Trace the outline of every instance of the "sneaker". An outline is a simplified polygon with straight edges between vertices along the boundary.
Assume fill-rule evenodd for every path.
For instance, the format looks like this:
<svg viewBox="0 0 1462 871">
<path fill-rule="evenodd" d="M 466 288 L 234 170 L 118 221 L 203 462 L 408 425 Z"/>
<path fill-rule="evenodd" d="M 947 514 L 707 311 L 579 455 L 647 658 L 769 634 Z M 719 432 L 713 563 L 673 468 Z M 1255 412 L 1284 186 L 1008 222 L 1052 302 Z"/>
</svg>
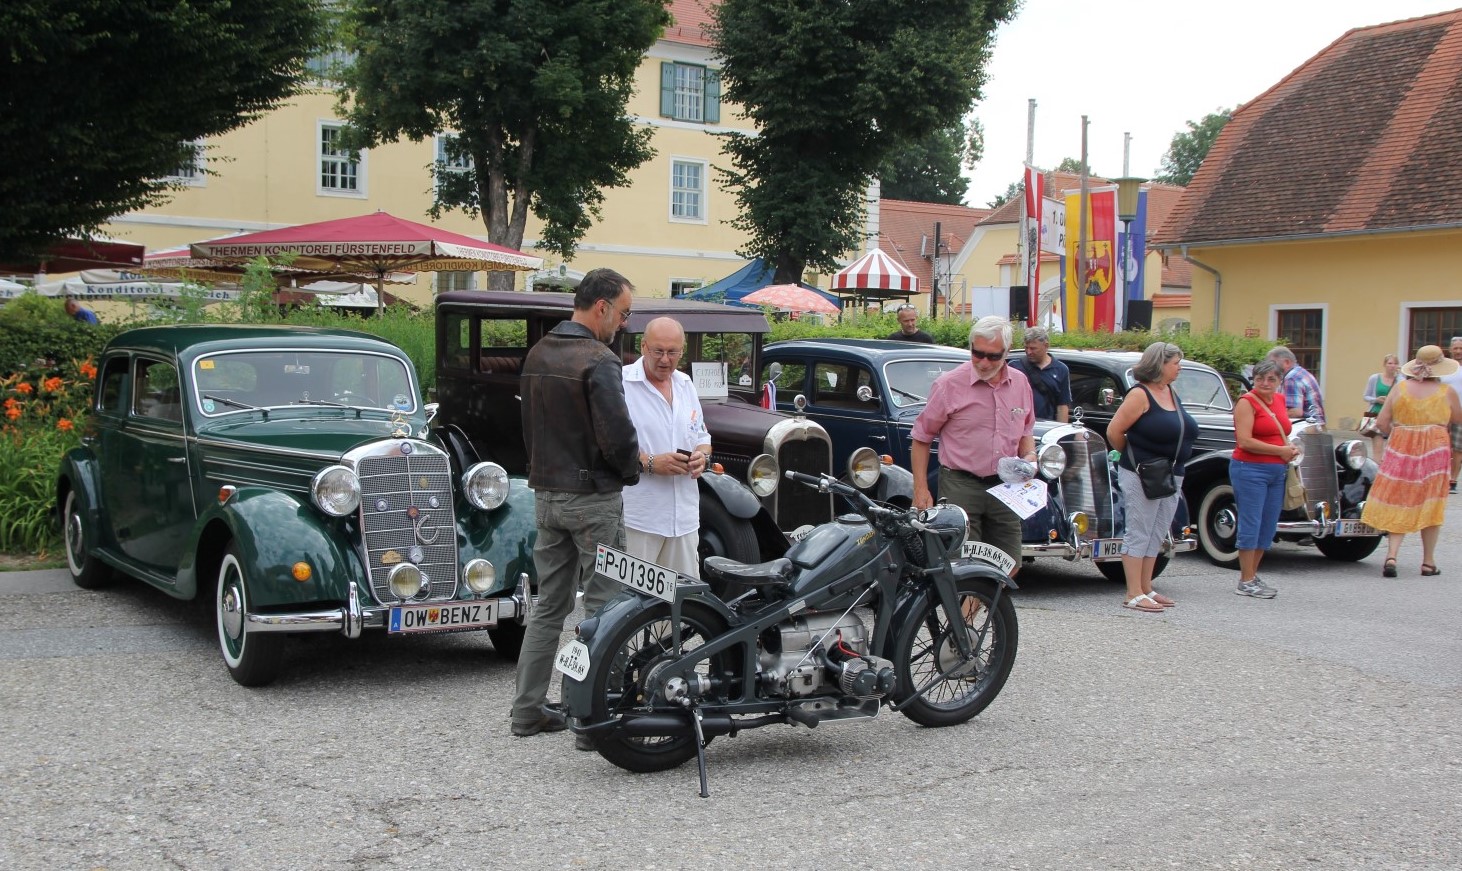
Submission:
<svg viewBox="0 0 1462 871">
<path fill-rule="evenodd" d="M 1257 580 L 1244 583 L 1239 583 L 1235 591 L 1238 595 L 1248 596 L 1256 598 L 1267 599 L 1273 598 L 1277 593 L 1272 589 L 1262 586 Z"/>
<path fill-rule="evenodd" d="M 1271 595 L 1268 597 L 1271 598 L 1277 594 L 1278 590 L 1269 585 L 1256 575 L 1252 582 L 1262 589 L 1268 591 Z"/>
<path fill-rule="evenodd" d="M 516 737 L 528 737 L 543 733 L 551 733 L 564 731 L 567 727 L 566 717 L 556 709 L 545 707 L 543 716 L 534 722 L 528 723 L 513 722 L 511 726 L 511 734 Z"/>
</svg>

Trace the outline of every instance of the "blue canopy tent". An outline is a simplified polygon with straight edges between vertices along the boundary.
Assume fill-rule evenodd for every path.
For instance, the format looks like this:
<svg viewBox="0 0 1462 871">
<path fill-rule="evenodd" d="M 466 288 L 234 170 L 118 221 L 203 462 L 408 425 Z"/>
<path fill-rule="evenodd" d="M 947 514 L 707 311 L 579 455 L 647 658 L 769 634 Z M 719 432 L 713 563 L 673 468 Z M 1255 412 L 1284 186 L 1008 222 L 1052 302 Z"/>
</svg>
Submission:
<svg viewBox="0 0 1462 871">
<path fill-rule="evenodd" d="M 711 284 L 678 296 L 679 299 L 718 303 L 755 308 L 740 301 L 746 295 L 774 283 L 775 268 L 764 261 L 754 260 L 732 274 Z M 806 283 L 799 284 L 841 308 L 841 299 Z"/>
</svg>

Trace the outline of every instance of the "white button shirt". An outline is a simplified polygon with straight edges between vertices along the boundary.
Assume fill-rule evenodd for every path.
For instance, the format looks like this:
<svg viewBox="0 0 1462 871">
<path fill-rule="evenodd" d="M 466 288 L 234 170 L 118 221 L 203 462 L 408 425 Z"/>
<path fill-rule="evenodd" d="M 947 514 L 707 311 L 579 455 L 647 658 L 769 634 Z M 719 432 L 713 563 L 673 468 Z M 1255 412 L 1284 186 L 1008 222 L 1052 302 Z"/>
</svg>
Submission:
<svg viewBox="0 0 1462 871">
<path fill-rule="evenodd" d="M 710 442 L 698 397 L 691 377 L 677 370 L 672 373 L 672 403 L 668 403 L 657 387 L 648 380 L 642 358 L 623 368 L 623 380 L 628 411 L 636 430 L 641 452 L 650 456 L 682 450 L 691 451 Z M 642 472 L 639 483 L 623 490 L 625 526 L 643 532 L 672 538 L 697 531 L 699 526 L 698 482 L 689 475 L 652 475 Z"/>
</svg>

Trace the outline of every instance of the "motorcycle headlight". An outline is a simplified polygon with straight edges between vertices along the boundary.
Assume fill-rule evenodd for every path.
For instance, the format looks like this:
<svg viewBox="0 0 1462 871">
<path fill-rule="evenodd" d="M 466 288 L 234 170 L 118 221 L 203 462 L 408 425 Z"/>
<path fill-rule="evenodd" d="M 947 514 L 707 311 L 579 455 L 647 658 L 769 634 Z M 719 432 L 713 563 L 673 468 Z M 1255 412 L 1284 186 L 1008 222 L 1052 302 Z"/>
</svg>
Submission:
<svg viewBox="0 0 1462 871">
<path fill-rule="evenodd" d="M 1363 440 L 1348 440 L 1339 445 L 1336 450 L 1337 461 L 1353 470 L 1358 470 L 1362 468 L 1369 454 L 1368 448 Z"/>
<path fill-rule="evenodd" d="M 748 467 L 747 484 L 758 497 L 767 497 L 776 491 L 780 475 L 779 465 L 774 457 L 769 454 L 761 454 L 754 458 Z"/>
<path fill-rule="evenodd" d="M 480 594 L 485 592 L 492 587 L 496 579 L 496 571 L 492 563 L 488 560 L 477 558 L 468 562 L 464 569 L 464 578 L 467 585 L 474 593 Z"/>
<path fill-rule="evenodd" d="M 425 585 L 425 577 L 419 567 L 409 562 L 400 562 L 391 569 L 388 575 L 388 583 L 392 593 L 400 599 L 407 600 L 415 597 L 421 592 Z"/>
<path fill-rule="evenodd" d="M 491 510 L 503 504 L 508 497 L 510 486 L 508 476 L 504 468 L 493 462 L 481 462 L 472 466 L 463 474 L 461 482 L 464 494 L 470 504 L 482 510 Z"/>
<path fill-rule="evenodd" d="M 852 483 L 860 489 L 868 489 L 876 484 L 881 474 L 881 458 L 873 449 L 866 447 L 856 449 L 848 460 L 847 472 Z"/>
<path fill-rule="evenodd" d="M 1064 472 L 1067 462 L 1065 451 L 1059 444 L 1049 444 L 1042 447 L 1038 453 L 1038 469 L 1040 474 L 1048 479 L 1055 480 Z"/>
<path fill-rule="evenodd" d="M 314 476 L 311 485 L 311 496 L 316 506 L 325 513 L 337 517 L 343 517 L 355 512 L 359 505 L 360 495 L 359 480 L 353 471 L 345 466 L 335 465 L 322 470 Z"/>
</svg>

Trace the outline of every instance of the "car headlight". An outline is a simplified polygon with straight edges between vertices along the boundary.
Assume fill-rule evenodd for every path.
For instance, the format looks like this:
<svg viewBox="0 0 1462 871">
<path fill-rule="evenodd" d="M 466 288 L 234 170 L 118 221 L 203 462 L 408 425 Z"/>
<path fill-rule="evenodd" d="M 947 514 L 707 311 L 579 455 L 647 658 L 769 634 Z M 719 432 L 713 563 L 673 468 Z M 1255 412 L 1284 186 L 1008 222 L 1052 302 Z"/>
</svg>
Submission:
<svg viewBox="0 0 1462 871">
<path fill-rule="evenodd" d="M 316 506 L 325 513 L 337 517 L 346 516 L 356 511 L 359 505 L 360 497 L 359 480 L 353 471 L 345 466 L 335 465 L 322 470 L 314 476 L 311 485 L 311 495 Z"/>
<path fill-rule="evenodd" d="M 490 589 L 496 581 L 496 570 L 492 563 L 487 560 L 478 558 L 469 561 L 464 568 L 463 574 L 466 584 L 474 593 L 481 594 Z"/>
<path fill-rule="evenodd" d="M 464 494 L 470 504 L 482 510 L 492 510 L 503 504 L 508 497 L 510 488 L 508 475 L 504 468 L 493 462 L 481 462 L 472 466 L 463 474 L 461 483 Z"/>
<path fill-rule="evenodd" d="M 1302 464 L 1304 456 L 1304 447 L 1298 435 L 1291 435 L 1288 441 L 1290 445 L 1296 449 L 1297 453 L 1293 460 L 1290 461 L 1291 464 L 1297 467 Z"/>
<path fill-rule="evenodd" d="M 753 459 L 748 467 L 747 484 L 758 497 L 766 497 L 775 492 L 780 476 L 779 465 L 774 457 L 769 454 L 760 454 Z"/>
<path fill-rule="evenodd" d="M 1362 468 L 1369 454 L 1368 448 L 1363 440 L 1348 440 L 1339 445 L 1336 450 L 1337 461 L 1353 470 L 1358 470 Z"/>
<path fill-rule="evenodd" d="M 1079 511 L 1072 513 L 1068 518 L 1071 525 L 1078 536 L 1085 536 L 1090 528 L 1090 518 L 1086 513 Z"/>
<path fill-rule="evenodd" d="M 860 489 L 868 489 L 877 483 L 881 474 L 881 457 L 872 449 L 865 446 L 854 451 L 849 458 L 847 468 L 848 475 L 853 484 Z"/>
<path fill-rule="evenodd" d="M 388 583 L 392 593 L 400 599 L 407 600 L 415 597 L 421 592 L 425 585 L 425 577 L 418 566 L 409 562 L 400 562 L 391 569 L 388 575 Z"/>
<path fill-rule="evenodd" d="M 1059 444 L 1049 444 L 1042 447 L 1038 453 L 1038 469 L 1040 474 L 1048 479 L 1055 480 L 1064 472 L 1067 462 L 1065 451 Z"/>
</svg>

